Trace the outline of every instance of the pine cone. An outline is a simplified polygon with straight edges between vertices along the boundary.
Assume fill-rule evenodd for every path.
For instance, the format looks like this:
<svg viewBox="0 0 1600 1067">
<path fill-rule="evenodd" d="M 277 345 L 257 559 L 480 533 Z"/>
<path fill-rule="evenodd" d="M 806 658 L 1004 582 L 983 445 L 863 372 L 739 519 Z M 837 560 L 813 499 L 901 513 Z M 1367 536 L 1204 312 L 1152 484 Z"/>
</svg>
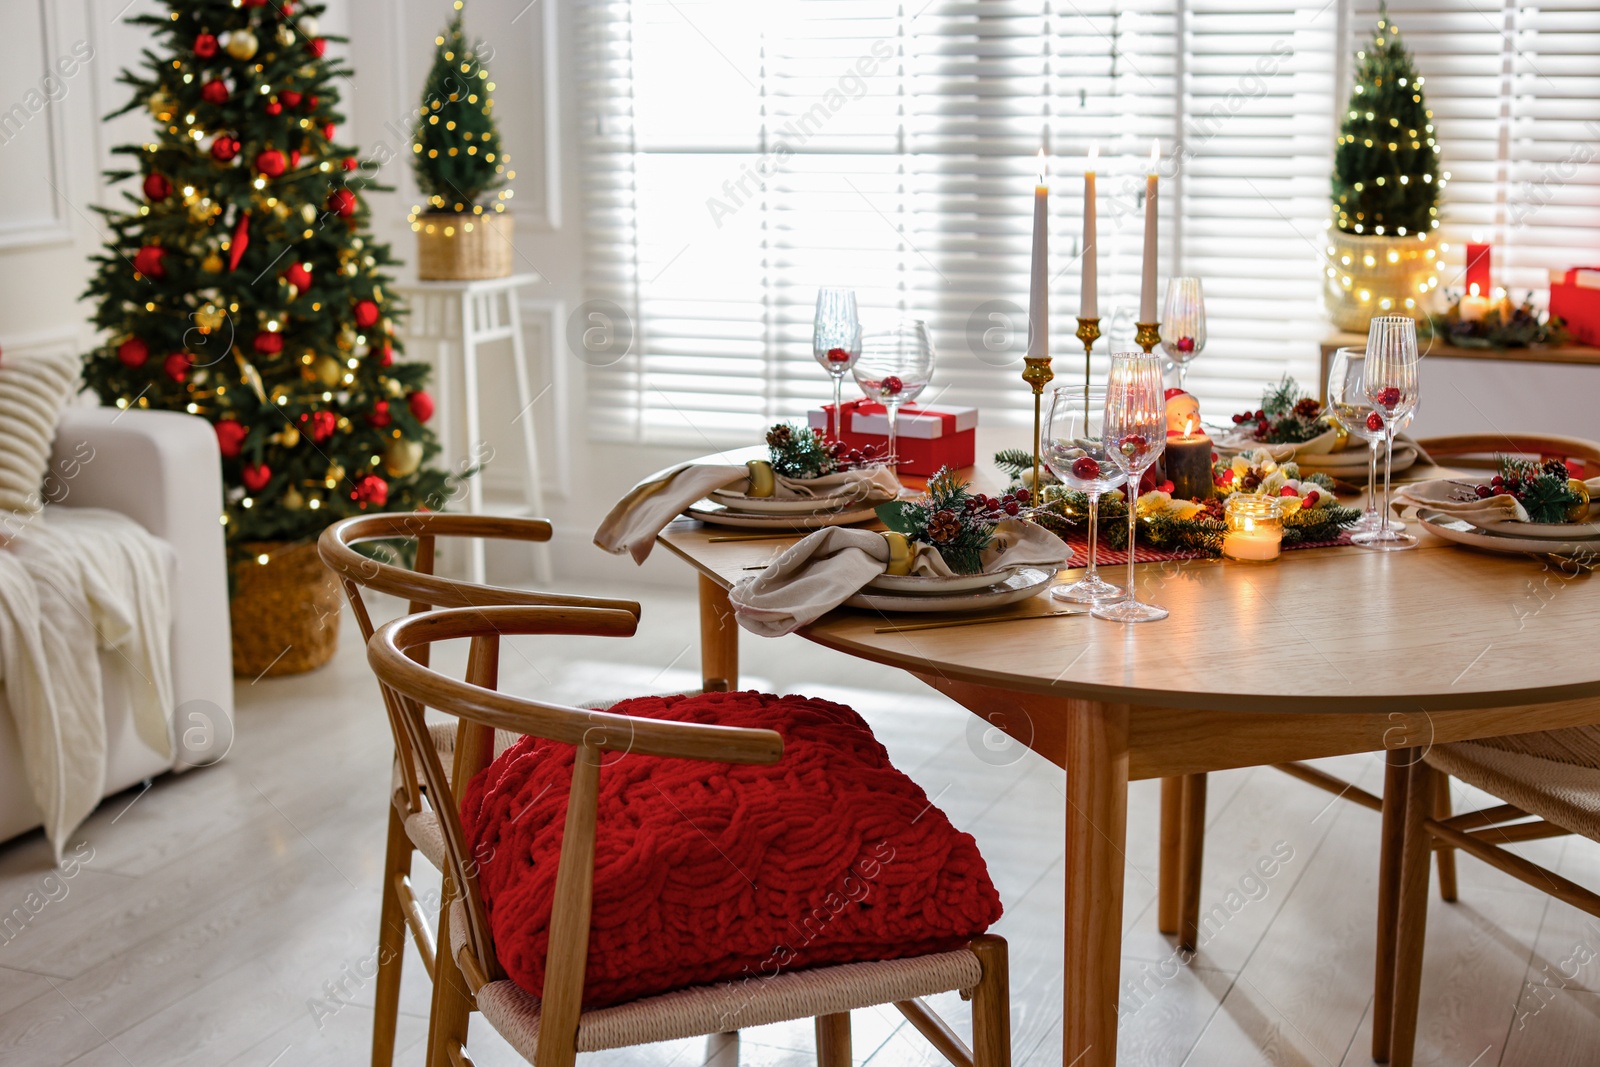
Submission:
<svg viewBox="0 0 1600 1067">
<path fill-rule="evenodd" d="M 1314 399 L 1307 397 L 1299 400 L 1294 406 L 1293 413 L 1305 419 L 1315 419 L 1320 415 L 1321 405 Z"/>
<path fill-rule="evenodd" d="M 792 430 L 787 424 L 780 424 L 772 427 L 765 436 L 768 445 L 775 448 L 785 448 L 792 442 Z"/>
<path fill-rule="evenodd" d="M 928 537 L 935 543 L 942 544 L 950 542 L 960 535 L 962 527 L 960 519 L 953 510 L 945 509 L 933 514 L 928 521 L 927 530 Z"/>
</svg>

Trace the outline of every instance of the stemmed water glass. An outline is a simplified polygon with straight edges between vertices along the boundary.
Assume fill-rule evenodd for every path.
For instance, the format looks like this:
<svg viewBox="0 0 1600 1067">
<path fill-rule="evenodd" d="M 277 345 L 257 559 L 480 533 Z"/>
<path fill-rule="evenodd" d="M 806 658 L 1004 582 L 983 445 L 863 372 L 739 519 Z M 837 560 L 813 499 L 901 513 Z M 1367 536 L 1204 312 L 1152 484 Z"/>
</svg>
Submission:
<svg viewBox="0 0 1600 1067">
<path fill-rule="evenodd" d="M 842 440 L 842 383 L 861 353 L 862 332 L 854 290 L 840 288 L 821 288 L 818 292 L 814 319 L 813 350 L 814 358 L 827 370 L 833 381 L 834 397 L 833 417 L 831 422 L 834 440 Z"/>
<path fill-rule="evenodd" d="M 1143 474 L 1164 451 L 1166 438 L 1165 403 L 1161 357 L 1150 352 L 1120 352 L 1112 355 L 1102 427 L 1107 456 L 1126 474 L 1129 526 L 1126 550 L 1128 566 L 1126 599 L 1113 603 L 1097 602 L 1090 613 L 1097 618 L 1126 622 L 1156 621 L 1167 617 L 1167 609 L 1137 601 L 1134 570 L 1138 488 Z"/>
<path fill-rule="evenodd" d="M 851 368 L 856 381 L 868 399 L 882 403 L 886 409 L 888 426 L 885 461 L 892 467 L 897 466 L 897 417 L 900 406 L 915 399 L 930 383 L 935 363 L 935 355 L 928 327 L 922 320 L 903 320 L 889 329 L 867 333 L 862 338 L 860 355 Z"/>
<path fill-rule="evenodd" d="M 1377 505 L 1378 498 L 1376 476 L 1379 445 L 1383 438 L 1382 418 L 1365 395 L 1363 385 L 1366 355 L 1363 347 L 1342 347 L 1337 349 L 1331 362 L 1327 390 L 1329 409 L 1340 426 L 1351 436 L 1368 443 L 1369 473 L 1365 510 L 1360 519 L 1350 527 L 1352 533 L 1378 530 L 1382 522 Z M 1391 529 L 1403 530 L 1405 525 L 1391 518 Z"/>
<path fill-rule="evenodd" d="M 1353 535 L 1352 542 L 1374 550 L 1401 550 L 1415 547 L 1419 540 L 1414 536 L 1397 530 L 1391 520 L 1392 460 L 1395 435 L 1415 409 L 1419 396 L 1419 356 L 1414 319 L 1404 316 L 1382 316 L 1371 319 L 1362 379 L 1362 392 L 1380 418 L 1385 452 L 1383 497 L 1378 528 Z"/>
<path fill-rule="evenodd" d="M 1125 483 L 1128 475 L 1107 456 L 1102 431 L 1107 391 L 1102 387 L 1071 386 L 1054 389 L 1041 444 L 1041 457 L 1063 485 L 1088 496 L 1087 571 L 1071 586 L 1056 586 L 1050 594 L 1057 599 L 1076 602 L 1109 602 L 1124 598 L 1126 591 L 1103 580 L 1098 574 L 1096 557 L 1098 500 L 1103 493 Z"/>
<path fill-rule="evenodd" d="M 1178 371 L 1178 388 L 1184 388 L 1188 363 L 1198 356 L 1206 343 L 1206 320 L 1201 280 L 1197 277 L 1170 277 L 1160 328 L 1161 346 Z"/>
</svg>

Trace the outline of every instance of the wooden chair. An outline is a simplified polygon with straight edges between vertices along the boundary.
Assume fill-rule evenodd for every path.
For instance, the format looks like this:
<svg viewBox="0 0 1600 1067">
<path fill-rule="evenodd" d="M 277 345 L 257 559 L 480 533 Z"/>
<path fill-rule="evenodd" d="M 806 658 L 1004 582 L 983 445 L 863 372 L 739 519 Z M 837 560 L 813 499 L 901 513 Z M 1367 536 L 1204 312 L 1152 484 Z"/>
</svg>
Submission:
<svg viewBox="0 0 1600 1067">
<path fill-rule="evenodd" d="M 720 1033 L 734 1015 L 742 1027 L 814 1017 L 820 1067 L 847 1067 L 851 1063 L 849 1011 L 893 1002 L 948 1060 L 963 1067 L 1005 1067 L 1009 1062 L 1009 1000 L 1005 941 L 984 935 L 958 951 L 898 960 L 821 967 L 788 973 L 760 982 L 701 986 L 592 1011 L 580 1008 L 588 950 L 601 753 L 608 751 L 726 763 L 772 764 L 781 758 L 783 740 L 773 731 L 663 721 L 563 706 L 494 692 L 502 635 L 565 634 L 628 636 L 637 620 L 626 611 L 537 607 L 438 610 L 389 622 L 369 641 L 368 657 L 419 757 L 423 777 L 434 795 L 463 794 L 468 781 L 492 760 L 494 730 L 508 730 L 575 746 L 577 750 L 556 876 L 543 999 L 534 998 L 506 979 L 498 962 L 473 863 L 454 803 L 438 808 L 446 846 L 449 911 L 440 936 L 448 947 L 437 959 L 429 1064 L 468 1067 L 467 1021 L 473 1007 L 535 1067 L 571 1067 L 577 1053 Z M 974 1049 L 970 1050 L 919 998 L 958 989 L 972 998 Z M 419 663 L 429 644 L 449 640 L 470 640 L 468 680 L 461 683 Z M 452 775 L 447 774 L 429 738 L 424 714 L 428 706 L 462 720 Z"/>
<path fill-rule="evenodd" d="M 347 519 L 323 531 L 318 548 L 324 563 L 338 576 L 364 639 L 370 639 L 375 627 L 362 590 L 391 595 L 406 601 L 408 614 L 433 608 L 536 604 L 619 609 L 638 616 L 637 603 L 485 586 L 452 580 L 433 573 L 437 538 L 488 538 L 532 542 L 548 541 L 553 530 L 546 520 L 423 513 L 385 513 Z M 435 925 L 415 894 L 410 877 L 413 854 L 419 850 L 436 868 L 444 868 L 444 843 L 427 785 L 420 775 L 420 762 L 386 690 L 385 701 L 396 751 L 383 882 L 372 1058 L 373 1067 L 392 1067 L 406 932 L 409 928 L 430 979 L 435 973 Z M 356 544 L 414 541 L 415 563 L 411 570 L 357 551 Z M 429 734 L 429 748 L 448 758 L 455 745 L 454 723 L 435 726 Z"/>
</svg>

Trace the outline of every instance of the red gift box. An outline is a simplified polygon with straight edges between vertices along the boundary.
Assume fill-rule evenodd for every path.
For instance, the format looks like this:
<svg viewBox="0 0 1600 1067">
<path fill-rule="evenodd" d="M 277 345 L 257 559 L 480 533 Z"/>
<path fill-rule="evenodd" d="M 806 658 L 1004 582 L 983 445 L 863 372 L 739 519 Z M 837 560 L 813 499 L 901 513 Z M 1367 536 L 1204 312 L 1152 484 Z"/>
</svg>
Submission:
<svg viewBox="0 0 1600 1067">
<path fill-rule="evenodd" d="M 1600 346 L 1600 267 L 1568 269 L 1563 280 L 1551 279 L 1549 309 L 1551 316 L 1560 316 L 1575 340 L 1588 345 Z"/>
<path fill-rule="evenodd" d="M 905 404 L 899 410 L 897 431 L 900 473 L 929 477 L 943 467 L 961 468 L 974 465 L 977 408 Z M 843 404 L 843 442 L 853 447 L 885 446 L 887 437 L 887 413 L 882 403 L 862 398 Z M 808 412 L 808 423 L 813 430 L 827 434 L 831 428 L 833 409 L 830 405 Z"/>
</svg>

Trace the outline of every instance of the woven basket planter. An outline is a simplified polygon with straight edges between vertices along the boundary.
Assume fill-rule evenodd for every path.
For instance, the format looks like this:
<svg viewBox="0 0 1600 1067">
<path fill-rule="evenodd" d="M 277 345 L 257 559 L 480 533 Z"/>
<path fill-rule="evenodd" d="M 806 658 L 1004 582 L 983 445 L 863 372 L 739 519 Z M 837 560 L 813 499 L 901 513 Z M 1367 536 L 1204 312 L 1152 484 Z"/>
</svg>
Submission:
<svg viewBox="0 0 1600 1067">
<path fill-rule="evenodd" d="M 422 214 L 417 221 L 417 267 L 419 280 L 471 280 L 505 277 L 513 272 L 513 219 L 509 213 L 495 212 L 477 215 L 441 212 Z"/>
<path fill-rule="evenodd" d="M 231 603 L 233 667 L 235 676 L 252 678 L 303 673 L 326 664 L 336 651 L 339 625 L 340 595 L 336 579 L 321 561 L 314 542 L 253 542 L 239 546 L 251 556 L 233 565 L 233 595 Z"/>
<path fill-rule="evenodd" d="M 1402 237 L 1361 236 L 1330 230 L 1328 234 L 1324 292 L 1325 306 L 1335 327 L 1344 332 L 1366 333 L 1371 318 L 1380 315 L 1409 315 L 1414 318 L 1424 317 L 1428 295 L 1437 287 L 1437 244 L 1432 233 L 1421 239 L 1414 236 Z"/>
</svg>

